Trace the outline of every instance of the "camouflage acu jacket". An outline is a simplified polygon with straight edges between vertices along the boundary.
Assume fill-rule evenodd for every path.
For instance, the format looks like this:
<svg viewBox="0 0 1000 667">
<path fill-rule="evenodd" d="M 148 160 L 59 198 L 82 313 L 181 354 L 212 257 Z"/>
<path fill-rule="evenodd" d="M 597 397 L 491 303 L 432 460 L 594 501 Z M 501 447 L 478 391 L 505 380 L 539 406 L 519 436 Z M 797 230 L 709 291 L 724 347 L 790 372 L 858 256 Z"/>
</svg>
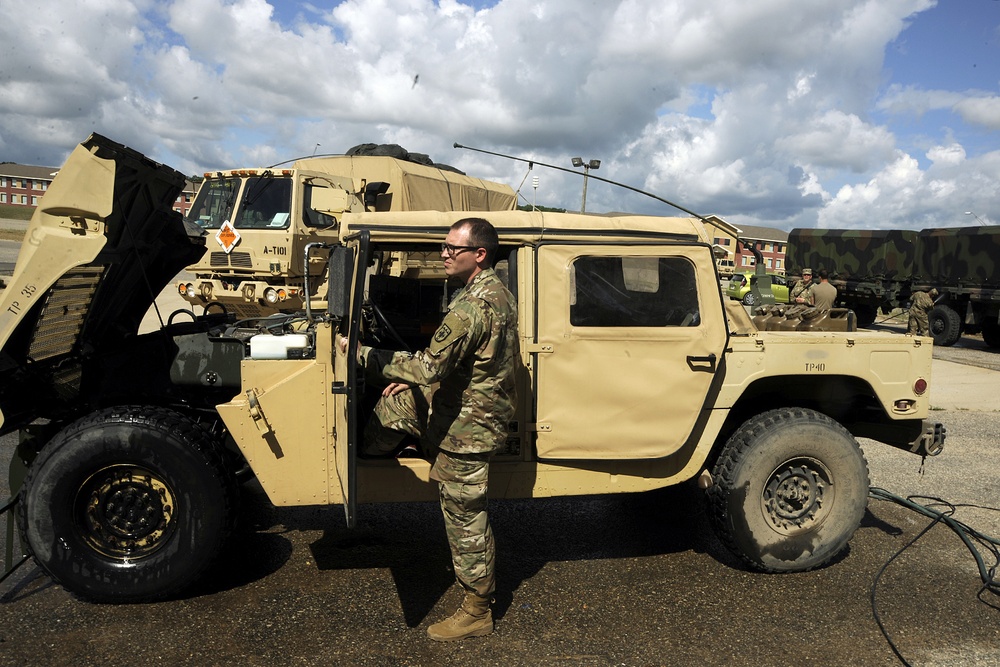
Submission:
<svg viewBox="0 0 1000 667">
<path fill-rule="evenodd" d="M 423 385 L 440 384 L 433 396 L 426 436 L 443 450 L 460 454 L 493 452 L 503 444 L 515 405 L 515 374 L 518 355 L 517 317 L 515 300 L 491 268 L 479 273 L 453 297 L 447 313 L 427 349 L 413 354 L 362 347 L 361 358 L 366 371 L 389 381 Z"/>
<path fill-rule="evenodd" d="M 921 314 L 926 315 L 932 310 L 935 304 L 933 298 L 926 292 L 922 291 L 918 291 L 913 294 L 912 302 L 910 309 L 910 313 L 915 314 Z"/>
</svg>

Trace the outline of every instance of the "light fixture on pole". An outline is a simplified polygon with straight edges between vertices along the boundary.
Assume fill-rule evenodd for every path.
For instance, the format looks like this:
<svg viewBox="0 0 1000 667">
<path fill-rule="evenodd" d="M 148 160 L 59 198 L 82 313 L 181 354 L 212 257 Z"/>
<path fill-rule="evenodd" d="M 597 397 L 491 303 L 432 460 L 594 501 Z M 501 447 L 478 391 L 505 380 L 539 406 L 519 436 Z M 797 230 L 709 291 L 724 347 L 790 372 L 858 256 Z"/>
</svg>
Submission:
<svg viewBox="0 0 1000 667">
<path fill-rule="evenodd" d="M 315 156 L 317 150 L 321 145 L 320 143 L 316 143 L 314 147 L 314 149 L 312 155 Z"/>
<path fill-rule="evenodd" d="M 971 215 L 984 226 L 987 226 L 987 223 L 982 220 L 979 216 L 972 211 L 967 211 L 966 210 L 965 215 Z"/>
<path fill-rule="evenodd" d="M 585 212 L 587 188 L 588 177 L 590 169 L 597 169 L 600 167 L 601 161 L 596 159 L 592 159 L 585 163 L 580 157 L 573 157 L 572 162 L 573 166 L 578 168 L 583 167 L 584 171 L 582 200 L 581 207 L 581 213 Z"/>
<path fill-rule="evenodd" d="M 536 210 L 535 202 L 537 195 L 537 189 L 539 185 L 539 177 L 533 175 L 532 180 L 532 185 L 534 190 L 533 192 L 532 211 Z"/>
</svg>

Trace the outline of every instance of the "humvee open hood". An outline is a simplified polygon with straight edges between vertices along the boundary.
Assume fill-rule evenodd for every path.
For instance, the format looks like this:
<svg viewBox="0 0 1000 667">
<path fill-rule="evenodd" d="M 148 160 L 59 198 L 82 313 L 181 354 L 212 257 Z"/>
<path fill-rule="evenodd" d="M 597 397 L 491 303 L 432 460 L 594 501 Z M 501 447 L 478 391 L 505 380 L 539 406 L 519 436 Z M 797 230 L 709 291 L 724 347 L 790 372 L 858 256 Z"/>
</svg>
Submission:
<svg viewBox="0 0 1000 667">
<path fill-rule="evenodd" d="M 73 151 L 42 199 L 29 224 L 14 272 L 0 299 L 0 368 L 7 380 L 0 387 L 1 432 L 6 432 L 32 419 L 73 404 L 80 395 L 85 366 L 135 338 L 140 322 L 156 296 L 175 275 L 205 252 L 200 230 L 186 228 L 181 215 L 171 209 L 185 182 L 184 175 L 95 133 Z"/>
</svg>

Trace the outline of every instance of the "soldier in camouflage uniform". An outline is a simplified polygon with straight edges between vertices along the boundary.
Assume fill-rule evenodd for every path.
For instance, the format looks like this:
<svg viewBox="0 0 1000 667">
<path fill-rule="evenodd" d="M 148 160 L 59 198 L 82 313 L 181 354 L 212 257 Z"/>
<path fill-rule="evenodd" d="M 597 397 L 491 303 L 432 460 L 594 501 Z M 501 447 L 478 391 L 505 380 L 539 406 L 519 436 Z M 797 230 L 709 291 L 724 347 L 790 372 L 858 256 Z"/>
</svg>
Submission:
<svg viewBox="0 0 1000 667">
<path fill-rule="evenodd" d="M 805 267 L 802 271 L 802 279 L 796 282 L 789 294 L 790 303 L 799 304 L 812 305 L 813 301 L 812 294 L 812 270 Z"/>
<path fill-rule="evenodd" d="M 934 298 L 938 296 L 938 289 L 932 288 L 930 292 L 918 291 L 913 294 L 911 304 L 908 313 L 908 333 L 923 336 L 929 335 L 929 314 L 934 306 Z"/>
<path fill-rule="evenodd" d="M 466 285 L 453 297 L 448 311 L 427 349 L 413 354 L 361 347 L 360 359 L 368 377 L 389 381 L 365 431 L 365 454 L 392 455 L 407 434 L 419 438 L 427 456 L 433 461 L 430 477 L 439 482 L 440 502 L 457 578 L 467 594 L 461 607 L 451 617 L 428 628 L 429 637 L 442 642 L 489 634 L 494 628 L 489 605 L 495 589 L 495 545 L 487 514 L 487 483 L 490 456 L 505 442 L 508 425 L 514 414 L 515 371 L 518 354 L 516 301 L 491 267 L 499 245 L 496 231 L 487 220 L 472 218 L 456 222 L 441 249 L 446 274 L 461 279 Z"/>
</svg>

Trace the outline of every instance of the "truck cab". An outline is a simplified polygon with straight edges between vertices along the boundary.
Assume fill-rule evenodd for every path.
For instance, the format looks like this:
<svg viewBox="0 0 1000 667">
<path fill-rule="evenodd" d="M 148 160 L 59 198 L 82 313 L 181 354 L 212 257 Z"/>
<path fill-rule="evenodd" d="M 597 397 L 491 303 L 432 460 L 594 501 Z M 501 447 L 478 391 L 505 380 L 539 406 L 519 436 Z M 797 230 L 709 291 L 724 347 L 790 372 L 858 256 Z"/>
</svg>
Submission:
<svg viewBox="0 0 1000 667">
<path fill-rule="evenodd" d="M 207 173 L 191 208 L 189 220 L 204 229 L 209 249 L 202 258 L 188 267 L 187 275 L 177 283 L 179 294 L 200 312 L 206 308 L 227 311 L 243 318 L 302 310 L 306 299 L 325 299 L 325 282 L 320 279 L 327 258 L 316 242 L 335 240 L 341 219 L 347 213 L 429 210 L 497 211 L 513 209 L 517 199 L 508 186 L 472 177 L 445 168 L 411 162 L 393 157 L 364 155 L 308 158 L 295 161 L 289 168 L 237 169 Z M 307 295 L 305 282 L 311 275 L 313 289 Z"/>
</svg>

